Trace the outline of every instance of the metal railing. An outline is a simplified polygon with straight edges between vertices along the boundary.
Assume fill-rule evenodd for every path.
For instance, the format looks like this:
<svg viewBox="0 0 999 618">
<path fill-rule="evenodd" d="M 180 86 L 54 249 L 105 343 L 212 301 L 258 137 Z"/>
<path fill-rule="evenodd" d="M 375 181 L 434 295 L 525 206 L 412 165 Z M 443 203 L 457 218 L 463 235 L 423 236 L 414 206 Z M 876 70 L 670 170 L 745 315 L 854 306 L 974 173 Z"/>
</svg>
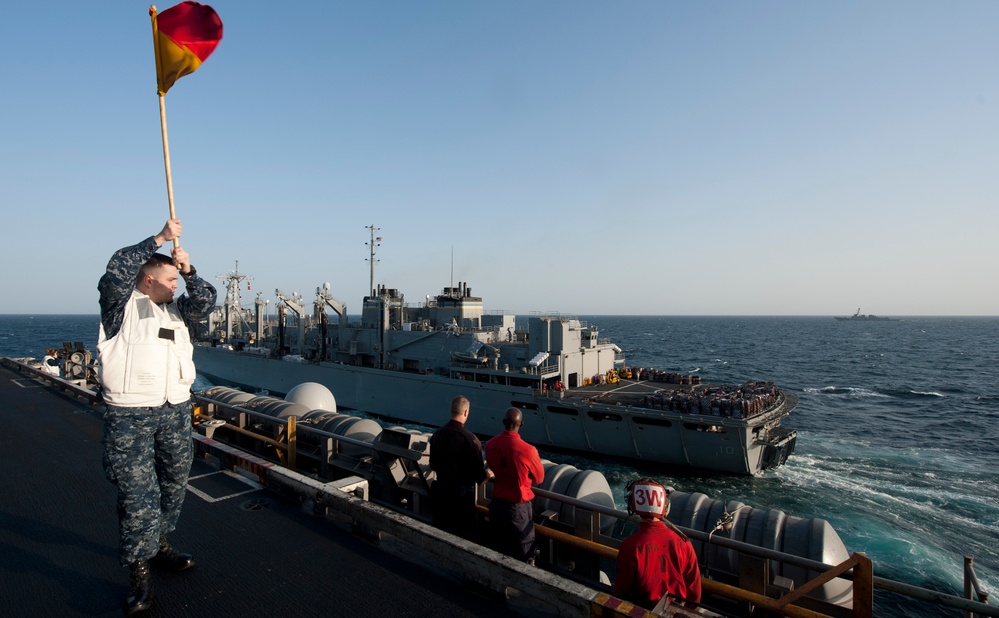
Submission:
<svg viewBox="0 0 999 618">
<path fill-rule="evenodd" d="M 989 600 L 989 595 L 982 587 L 978 579 L 974 569 L 974 557 L 965 555 L 964 558 L 964 567 L 963 571 L 964 577 L 964 597 L 968 599 L 973 599 L 972 590 L 973 590 L 979 601 L 987 605 Z M 975 615 L 971 609 L 965 609 L 965 618 L 973 618 Z"/>
</svg>

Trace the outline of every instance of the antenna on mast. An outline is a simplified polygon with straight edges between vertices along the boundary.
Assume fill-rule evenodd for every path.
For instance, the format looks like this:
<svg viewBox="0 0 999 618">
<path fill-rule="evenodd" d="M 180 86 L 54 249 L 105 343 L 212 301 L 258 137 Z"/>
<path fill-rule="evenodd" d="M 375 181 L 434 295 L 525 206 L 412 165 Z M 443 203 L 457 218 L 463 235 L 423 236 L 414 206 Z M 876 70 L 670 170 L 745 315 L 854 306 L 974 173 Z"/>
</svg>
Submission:
<svg viewBox="0 0 999 618">
<path fill-rule="evenodd" d="M 378 236 L 376 239 L 375 235 L 376 231 L 380 231 L 380 228 L 376 227 L 372 224 L 364 228 L 369 230 L 371 239 L 370 242 L 365 244 L 369 246 L 370 256 L 366 261 L 369 261 L 370 269 L 369 291 L 371 295 L 375 295 L 374 286 L 374 271 L 375 263 L 379 261 L 375 259 L 376 248 L 379 247 L 383 237 Z"/>
<path fill-rule="evenodd" d="M 453 243 L 451 246 L 451 256 L 450 283 L 450 287 L 454 287 L 453 278 L 454 253 Z"/>
<path fill-rule="evenodd" d="M 247 289 L 250 290 L 250 284 L 254 277 L 245 275 L 239 272 L 238 267 L 238 259 L 235 262 L 235 269 L 224 275 L 218 275 L 217 278 L 225 282 L 225 286 L 227 289 L 227 304 L 238 310 L 241 306 L 241 301 L 240 288 L 243 281 L 247 281 Z"/>
</svg>

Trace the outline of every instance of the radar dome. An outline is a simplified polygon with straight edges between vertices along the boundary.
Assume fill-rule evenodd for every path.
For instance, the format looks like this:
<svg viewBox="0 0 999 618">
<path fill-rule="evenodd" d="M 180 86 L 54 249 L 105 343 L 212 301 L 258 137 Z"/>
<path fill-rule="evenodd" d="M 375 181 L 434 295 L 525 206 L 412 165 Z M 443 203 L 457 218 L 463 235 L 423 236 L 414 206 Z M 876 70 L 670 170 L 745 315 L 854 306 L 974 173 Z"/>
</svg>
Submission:
<svg viewBox="0 0 999 618">
<path fill-rule="evenodd" d="M 320 384 L 313 382 L 307 382 L 298 385 L 292 388 L 285 397 L 285 401 L 300 404 L 311 410 L 323 410 L 331 412 L 336 412 L 337 408 L 335 398 L 328 388 Z"/>
</svg>

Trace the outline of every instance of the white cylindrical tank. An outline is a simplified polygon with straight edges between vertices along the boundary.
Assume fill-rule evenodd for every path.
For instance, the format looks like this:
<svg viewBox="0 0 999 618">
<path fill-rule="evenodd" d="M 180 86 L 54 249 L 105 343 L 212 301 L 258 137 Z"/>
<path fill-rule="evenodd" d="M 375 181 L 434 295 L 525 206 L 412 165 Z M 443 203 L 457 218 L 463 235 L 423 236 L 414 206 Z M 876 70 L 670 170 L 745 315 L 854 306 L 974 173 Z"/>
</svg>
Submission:
<svg viewBox="0 0 999 618">
<path fill-rule="evenodd" d="M 238 405 L 254 398 L 256 396 L 233 388 L 221 386 L 213 386 L 202 393 L 207 397 L 232 405 Z"/>
</svg>

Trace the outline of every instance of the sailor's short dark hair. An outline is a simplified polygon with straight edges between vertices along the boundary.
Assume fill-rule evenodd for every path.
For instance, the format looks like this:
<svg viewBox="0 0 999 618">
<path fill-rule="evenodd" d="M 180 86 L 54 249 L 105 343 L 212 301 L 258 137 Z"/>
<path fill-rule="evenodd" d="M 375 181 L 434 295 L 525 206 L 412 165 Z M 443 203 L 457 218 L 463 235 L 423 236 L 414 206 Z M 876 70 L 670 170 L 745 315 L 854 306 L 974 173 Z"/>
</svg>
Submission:
<svg viewBox="0 0 999 618">
<path fill-rule="evenodd" d="M 141 281 L 143 276 L 153 269 L 168 265 L 175 266 L 173 258 L 167 255 L 160 253 L 154 253 L 142 266 L 136 278 L 137 283 Z"/>
</svg>

